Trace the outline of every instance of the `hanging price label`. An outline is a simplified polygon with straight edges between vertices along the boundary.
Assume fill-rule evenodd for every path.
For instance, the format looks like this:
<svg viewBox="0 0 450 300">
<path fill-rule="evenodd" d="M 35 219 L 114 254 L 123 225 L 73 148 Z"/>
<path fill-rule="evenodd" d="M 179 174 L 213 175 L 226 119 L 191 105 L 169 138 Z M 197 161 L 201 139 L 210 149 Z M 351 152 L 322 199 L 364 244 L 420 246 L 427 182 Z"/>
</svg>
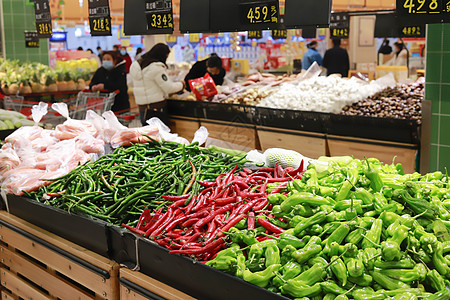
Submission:
<svg viewBox="0 0 450 300">
<path fill-rule="evenodd" d="M 25 31 L 25 47 L 28 48 L 39 48 L 40 44 L 39 43 L 39 37 L 37 32 L 35 32 Z"/>
<path fill-rule="evenodd" d="M 257 30 L 255 31 L 248 31 L 247 37 L 250 39 L 260 39 L 264 36 L 262 36 L 262 32 L 261 30 Z"/>
<path fill-rule="evenodd" d="M 263 0 L 255 1 L 241 0 L 240 5 L 241 24 L 244 25 L 267 24 L 277 24 L 279 21 L 279 0 Z"/>
<path fill-rule="evenodd" d="M 111 24 L 110 9 L 108 0 L 88 0 L 89 10 L 89 19 L 91 34 L 93 36 L 112 36 L 111 29 Z"/>
<path fill-rule="evenodd" d="M 397 0 L 396 4 L 397 4 L 396 8 L 398 15 L 407 15 L 416 17 L 416 21 L 424 24 L 427 23 L 439 23 L 446 20 L 448 21 L 450 18 L 450 1 L 446 0 Z"/>
<path fill-rule="evenodd" d="M 333 38 L 349 38 L 349 29 L 347 28 L 330 28 L 330 37 Z"/>
<path fill-rule="evenodd" d="M 287 30 L 272 30 L 271 33 L 273 39 L 286 39 L 287 37 Z"/>
<path fill-rule="evenodd" d="M 330 19 L 330 37 L 333 38 L 345 38 L 343 39 L 349 38 L 350 24 L 349 20 L 350 20 L 348 13 L 332 13 Z"/>
<path fill-rule="evenodd" d="M 50 11 L 49 0 L 35 0 L 34 2 L 36 27 L 37 33 L 39 38 L 51 38 L 52 36 L 52 31 L 51 16 Z"/>
<path fill-rule="evenodd" d="M 154 29 L 171 29 L 173 33 L 174 27 L 172 5 L 172 0 L 146 0 L 145 5 L 146 15 L 148 28 L 149 30 Z"/>
<path fill-rule="evenodd" d="M 402 28 L 400 30 L 400 37 L 410 38 L 414 38 L 425 37 L 425 25 L 419 25 L 417 26 L 402 26 Z"/>
</svg>

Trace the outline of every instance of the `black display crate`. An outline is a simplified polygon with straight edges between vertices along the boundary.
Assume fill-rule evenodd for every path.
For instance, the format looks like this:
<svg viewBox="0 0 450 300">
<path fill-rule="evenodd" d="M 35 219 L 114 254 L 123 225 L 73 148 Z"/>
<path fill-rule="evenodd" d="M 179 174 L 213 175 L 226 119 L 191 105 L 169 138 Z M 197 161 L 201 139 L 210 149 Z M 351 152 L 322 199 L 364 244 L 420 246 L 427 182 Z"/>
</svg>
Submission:
<svg viewBox="0 0 450 300">
<path fill-rule="evenodd" d="M 246 282 L 234 276 L 224 273 L 184 256 L 176 254 L 169 254 L 168 250 L 148 240 L 138 238 L 140 272 L 177 289 L 198 299 L 207 299 L 226 300 L 230 299 L 239 300 L 257 299 L 262 300 L 285 300 L 290 299 L 283 296 L 273 293 L 268 290 Z"/>
<path fill-rule="evenodd" d="M 28 198 L 9 194 L 7 197 L 7 206 L 8 212 L 43 229 L 55 234 L 74 243 L 108 258 L 109 250 L 108 226 L 106 222 L 96 219 L 79 215 L 71 214 L 63 210 L 43 204 Z"/>
<path fill-rule="evenodd" d="M 236 104 L 229 104 L 209 102 L 198 102 L 199 111 L 200 113 L 199 118 L 205 119 L 222 121 L 231 122 L 254 125 L 258 123 L 257 109 L 255 106 L 251 106 Z"/>
<path fill-rule="evenodd" d="M 199 112 L 199 101 L 195 101 L 175 100 L 168 100 L 167 103 L 167 109 L 169 114 L 172 115 L 189 117 L 194 118 L 198 118 L 200 113 Z"/>
<path fill-rule="evenodd" d="M 330 114 L 329 122 L 327 125 L 326 134 L 335 135 L 371 139 L 401 143 L 420 144 L 420 124 L 415 120 L 384 118 L 357 116 L 353 116 Z"/>
<path fill-rule="evenodd" d="M 135 268 L 137 264 L 137 236 L 125 229 L 117 226 L 112 225 L 108 227 L 108 231 L 110 243 L 109 258 L 113 260 L 121 265 L 131 269 Z"/>
<path fill-rule="evenodd" d="M 420 131 L 421 125 L 415 120 L 340 115 L 336 114 L 306 111 L 289 110 L 268 108 L 234 104 L 230 104 L 195 101 L 169 100 L 169 114 L 180 116 L 193 117 L 204 119 L 255 125 L 281 129 L 294 130 L 341 136 L 402 143 L 416 144 L 420 144 Z"/>
<path fill-rule="evenodd" d="M 330 114 L 316 112 L 312 112 L 293 110 L 271 109 L 273 108 L 257 107 L 258 125 L 262 126 L 271 127 L 282 129 L 296 130 L 319 133 L 326 133 L 327 125 L 329 121 Z"/>
</svg>

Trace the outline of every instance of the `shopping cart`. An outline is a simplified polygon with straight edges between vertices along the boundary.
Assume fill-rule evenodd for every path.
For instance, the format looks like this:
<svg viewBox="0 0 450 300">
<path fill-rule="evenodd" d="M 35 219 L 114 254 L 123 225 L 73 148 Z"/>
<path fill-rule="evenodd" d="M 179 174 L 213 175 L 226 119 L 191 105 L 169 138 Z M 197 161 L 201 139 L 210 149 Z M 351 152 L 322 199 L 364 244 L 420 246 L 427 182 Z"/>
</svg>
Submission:
<svg viewBox="0 0 450 300">
<path fill-rule="evenodd" d="M 134 112 L 129 109 L 119 111 L 115 112 L 115 114 L 119 122 L 123 125 L 130 128 L 135 127 L 140 127 L 141 125 L 139 114 L 138 112 Z"/>
<path fill-rule="evenodd" d="M 114 103 L 115 97 L 119 92 L 118 90 L 113 92 L 92 92 L 88 90 L 84 90 L 79 92 L 76 103 L 73 109 L 69 110 L 71 118 L 76 119 L 85 119 L 88 110 L 92 110 L 101 115 L 103 112 L 111 110 Z"/>
<path fill-rule="evenodd" d="M 32 101 L 24 100 L 24 97 L 18 96 L 8 96 L 3 99 L 4 108 L 7 110 L 10 110 L 19 112 L 31 119 L 32 112 L 31 111 L 33 106 L 40 103 L 36 101 Z M 65 118 L 55 111 L 49 110 L 48 114 L 41 119 L 41 123 L 49 124 L 55 126 L 65 121 Z M 66 103 L 69 109 L 69 112 L 73 108 L 76 103 L 77 97 L 73 97 L 60 102 Z"/>
</svg>

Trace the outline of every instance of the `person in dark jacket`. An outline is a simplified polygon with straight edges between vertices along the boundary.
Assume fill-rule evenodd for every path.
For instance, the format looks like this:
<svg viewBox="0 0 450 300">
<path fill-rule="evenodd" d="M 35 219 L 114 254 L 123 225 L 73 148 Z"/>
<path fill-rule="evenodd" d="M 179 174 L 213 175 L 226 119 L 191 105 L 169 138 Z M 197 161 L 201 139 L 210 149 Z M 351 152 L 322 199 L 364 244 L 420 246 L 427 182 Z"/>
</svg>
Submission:
<svg viewBox="0 0 450 300">
<path fill-rule="evenodd" d="M 190 71 L 185 78 L 186 90 L 191 91 L 189 83 L 189 80 L 200 78 L 206 75 L 206 73 L 209 73 L 216 85 L 221 85 L 223 84 L 226 73 L 225 69 L 223 67 L 223 63 L 221 58 L 214 53 L 208 59 L 201 61 L 196 62 L 193 66 Z"/>
<path fill-rule="evenodd" d="M 127 51 L 126 47 L 122 46 L 119 53 L 119 57 L 123 60 L 125 61 L 126 69 L 126 73 L 128 74 L 130 69 L 131 63 L 132 65 L 132 60 L 130 56 L 127 52 Z"/>
<path fill-rule="evenodd" d="M 332 39 L 333 48 L 327 50 L 324 56 L 323 63 L 323 67 L 327 68 L 327 75 L 336 74 L 340 74 L 344 77 L 348 77 L 349 67 L 349 58 L 347 50 L 340 47 L 341 41 L 340 39 Z"/>
<path fill-rule="evenodd" d="M 103 91 L 105 90 L 111 92 L 118 90 L 120 92 L 115 97 L 114 104 L 111 110 L 114 112 L 125 110 L 130 108 L 126 75 L 126 70 L 125 61 L 118 59 L 116 52 L 109 51 L 103 53 L 102 62 L 102 66 L 95 73 L 90 84 L 90 89 L 94 92 Z"/>
</svg>

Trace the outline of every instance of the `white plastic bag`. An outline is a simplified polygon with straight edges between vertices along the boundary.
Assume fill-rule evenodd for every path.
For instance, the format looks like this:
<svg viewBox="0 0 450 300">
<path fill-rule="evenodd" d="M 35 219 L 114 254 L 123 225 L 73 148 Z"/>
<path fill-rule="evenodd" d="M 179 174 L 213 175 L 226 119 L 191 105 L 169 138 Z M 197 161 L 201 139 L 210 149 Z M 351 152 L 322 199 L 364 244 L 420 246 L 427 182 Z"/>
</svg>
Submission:
<svg viewBox="0 0 450 300">
<path fill-rule="evenodd" d="M 182 137 L 178 136 L 178 134 L 169 133 L 171 132 L 170 128 L 163 123 L 159 118 L 155 117 L 154 117 L 149 120 L 147 120 L 147 124 L 149 124 L 149 126 L 153 126 L 159 129 L 159 136 L 162 140 L 174 142 L 187 145 L 190 144 L 188 140 Z"/>
<path fill-rule="evenodd" d="M 107 111 L 102 114 L 102 115 L 106 122 L 106 126 L 105 126 L 103 134 L 106 142 L 110 143 L 112 137 L 120 131 L 125 130 L 128 128 L 126 127 L 120 123 L 115 115 L 112 111 Z"/>
<path fill-rule="evenodd" d="M 42 132 L 43 128 L 39 127 L 38 124 L 47 113 L 48 111 L 48 104 L 41 102 L 39 104 L 32 107 L 32 117 L 35 123 L 35 126 L 25 126 L 20 128 L 7 137 L 6 136 L 5 142 L 13 144 L 22 140 L 30 140 L 28 141 L 34 140 L 40 137 Z"/>
<path fill-rule="evenodd" d="M 95 126 L 90 122 L 83 120 L 75 120 L 70 118 L 67 106 L 65 103 L 53 103 L 52 108 L 67 119 L 64 123 L 56 126 L 53 136 L 61 140 L 66 140 L 75 138 L 82 133 L 86 132 L 94 136 L 97 136 L 98 132 Z"/>
<path fill-rule="evenodd" d="M 198 142 L 198 143 L 200 146 L 206 143 L 207 138 L 208 140 L 209 133 L 206 127 L 202 126 L 195 132 L 195 133 L 192 143 Z"/>
</svg>

